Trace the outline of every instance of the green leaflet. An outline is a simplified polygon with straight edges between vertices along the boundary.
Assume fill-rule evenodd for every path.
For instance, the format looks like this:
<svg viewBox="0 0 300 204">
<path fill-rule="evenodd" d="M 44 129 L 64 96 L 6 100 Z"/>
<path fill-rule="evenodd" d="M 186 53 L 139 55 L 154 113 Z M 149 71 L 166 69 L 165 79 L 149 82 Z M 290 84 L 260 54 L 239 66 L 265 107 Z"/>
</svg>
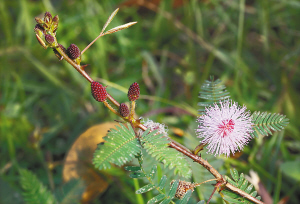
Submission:
<svg viewBox="0 0 300 204">
<path fill-rule="evenodd" d="M 20 172 L 20 180 L 23 190 L 22 194 L 26 203 L 36 203 L 53 204 L 57 203 L 56 199 L 52 194 L 38 179 L 35 174 L 34 174 L 30 171 L 25 169 L 21 169 Z"/>
<path fill-rule="evenodd" d="M 161 201 L 160 203 L 165 204 L 170 203 L 175 196 L 180 181 L 176 180 L 171 182 L 171 186 L 169 191 L 167 195 L 165 192 L 166 191 L 162 191 L 164 188 L 167 180 L 167 176 L 165 175 L 162 176 L 158 184 L 156 184 L 153 180 L 157 171 L 157 167 L 155 164 L 153 167 L 150 171 L 148 175 L 145 171 L 142 166 L 142 160 L 140 160 L 140 167 L 138 167 L 134 168 L 133 166 L 125 167 L 126 170 L 133 171 L 130 175 L 131 178 L 146 178 L 149 182 L 150 183 L 140 188 L 136 191 L 136 194 L 141 194 L 155 189 L 159 194 L 152 198 L 146 203 L 148 204 L 152 204 Z M 181 204 L 183 204 L 187 203 L 191 196 L 192 192 L 190 189 L 180 201 Z M 141 158 L 143 157 L 138 157 Z"/>
<path fill-rule="evenodd" d="M 116 165 L 120 166 L 132 160 L 133 157 L 137 155 L 141 151 L 141 147 L 138 140 L 135 135 L 134 131 L 129 124 L 127 129 L 122 123 L 120 126 L 116 126 L 117 130 L 113 129 L 110 130 L 105 138 L 106 142 L 99 144 L 94 154 L 93 163 L 97 169 L 105 169 L 111 167 L 110 163 L 116 164 Z"/>
<path fill-rule="evenodd" d="M 188 190 L 181 200 L 180 200 L 179 204 L 187 204 L 187 203 L 191 196 L 192 192 L 191 190 Z"/>
<path fill-rule="evenodd" d="M 255 191 L 254 191 L 251 193 L 253 186 L 251 183 L 248 187 L 248 181 L 249 180 L 245 179 L 243 172 L 239 175 L 237 170 L 235 169 L 230 169 L 231 177 L 232 175 L 233 180 L 226 176 L 225 177 L 228 182 L 233 185 L 244 191 L 254 197 L 256 196 L 257 192 Z M 220 193 L 223 199 L 228 202 L 231 203 L 243 204 L 248 203 L 252 203 L 252 202 L 231 191 L 229 190 L 222 190 Z M 256 199 L 260 200 L 260 196 L 255 197 L 258 198 Z"/>
<path fill-rule="evenodd" d="M 262 113 L 255 111 L 252 115 L 252 121 L 254 124 L 254 131 L 255 132 L 251 133 L 252 137 L 257 137 L 259 133 L 260 134 L 264 136 L 272 135 L 272 131 L 280 131 L 289 123 L 289 119 L 285 116 L 277 113 L 270 114 L 272 113 L 262 112 Z"/>
<path fill-rule="evenodd" d="M 202 85 L 201 87 L 201 91 L 199 93 L 199 98 L 206 100 L 206 102 L 199 102 L 198 105 L 199 106 L 202 108 L 198 110 L 200 114 L 204 114 L 202 113 L 204 112 L 206 107 L 208 107 L 212 105 L 216 102 L 218 102 L 221 100 L 229 99 L 230 98 L 229 93 L 226 89 L 226 86 L 221 84 L 223 82 L 219 79 L 218 78 L 215 82 L 213 77 L 210 77 L 210 81 L 206 80 Z"/>
<path fill-rule="evenodd" d="M 190 178 L 192 173 L 190 167 L 190 165 L 184 156 L 174 149 L 168 148 L 168 144 L 169 142 L 168 137 L 164 136 L 161 134 L 157 134 L 157 130 L 152 132 L 150 134 L 148 128 L 143 134 L 140 139 L 143 146 L 149 154 L 157 160 L 161 162 L 167 167 L 169 167 L 169 169 L 173 169 L 174 167 L 174 173 L 182 176 L 186 178 Z"/>
</svg>

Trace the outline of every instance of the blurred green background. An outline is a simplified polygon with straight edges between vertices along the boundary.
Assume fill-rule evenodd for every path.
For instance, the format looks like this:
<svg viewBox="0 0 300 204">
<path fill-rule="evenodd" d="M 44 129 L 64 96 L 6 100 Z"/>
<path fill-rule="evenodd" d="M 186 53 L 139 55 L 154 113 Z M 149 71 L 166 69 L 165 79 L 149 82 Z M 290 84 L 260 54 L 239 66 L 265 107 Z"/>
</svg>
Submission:
<svg viewBox="0 0 300 204">
<path fill-rule="evenodd" d="M 236 159 L 224 159 L 221 169 L 226 173 L 233 167 L 246 174 L 252 169 L 257 172 L 275 204 L 284 198 L 289 199 L 289 203 L 299 203 L 300 161 L 300 122 L 297 118 L 300 114 L 299 108 L 300 100 L 300 23 L 300 1 L 272 0 L 229 1 L 215 0 L 151 1 L 142 5 L 140 1 L 55 0 L 31 1 L 2 1 L 0 3 L 0 71 L 0 203 L 23 203 L 19 172 L 19 168 L 30 169 L 46 187 L 55 191 L 63 185 L 62 173 L 64 157 L 78 136 L 91 126 L 118 118 L 93 99 L 90 93 L 90 85 L 74 68 L 64 61 L 59 61 L 50 49 L 44 50 L 37 41 L 33 29 L 36 23 L 34 17 L 42 17 L 45 11 L 51 12 L 53 16 L 58 14 L 60 20 L 57 35 L 58 42 L 67 47 L 73 42 L 82 50 L 99 34 L 108 17 L 116 8 L 120 7 L 120 11 L 107 29 L 132 21 L 138 21 L 137 24 L 125 30 L 101 38 L 82 56 L 82 64 L 90 64 L 86 70 L 93 79 L 101 81 L 108 86 L 108 92 L 120 102 L 127 102 L 126 90 L 134 82 L 140 83 L 142 98 L 138 101 L 137 115 L 152 119 L 183 130 L 194 137 L 198 98 L 201 85 L 211 75 L 222 80 L 231 94 L 232 99 L 247 106 L 251 111 L 260 111 L 277 112 L 285 115 L 291 120 L 284 132 L 263 138 L 254 139 L 245 150 L 243 155 Z M 138 203 L 134 196 L 134 184 L 124 171 L 117 169 L 104 173 L 111 176 L 108 189 L 88 202 L 92 203 Z M 207 198 L 207 194 L 200 196 L 198 191 L 194 197 Z M 221 203 L 220 199 L 215 199 L 211 203 Z M 182 137 L 175 136 L 176 140 L 183 141 Z M 118 188 L 125 189 L 120 193 Z"/>
</svg>

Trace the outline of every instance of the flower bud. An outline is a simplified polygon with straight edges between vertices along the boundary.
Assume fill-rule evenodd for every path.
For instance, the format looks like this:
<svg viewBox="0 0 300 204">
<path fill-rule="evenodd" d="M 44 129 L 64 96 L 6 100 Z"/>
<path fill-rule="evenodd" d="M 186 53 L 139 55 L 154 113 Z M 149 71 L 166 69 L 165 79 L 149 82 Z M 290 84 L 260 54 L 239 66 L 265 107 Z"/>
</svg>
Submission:
<svg viewBox="0 0 300 204">
<path fill-rule="evenodd" d="M 46 24 L 51 24 L 52 22 L 52 16 L 50 12 L 45 12 L 44 16 L 44 20 Z"/>
<path fill-rule="evenodd" d="M 134 82 L 130 87 L 128 91 L 128 98 L 130 101 L 134 101 L 138 99 L 140 94 L 140 89 L 138 83 Z"/>
<path fill-rule="evenodd" d="M 55 42 L 55 38 L 51 35 L 50 34 L 46 34 L 45 37 L 46 42 L 50 44 L 50 45 L 54 43 Z"/>
<path fill-rule="evenodd" d="M 124 103 L 121 103 L 119 108 L 119 112 L 122 117 L 128 117 L 130 113 L 128 106 Z"/>
<path fill-rule="evenodd" d="M 107 92 L 105 87 L 101 84 L 99 82 L 93 81 L 91 84 L 91 92 L 93 96 L 96 101 L 101 102 L 105 101 L 107 97 Z"/>
<path fill-rule="evenodd" d="M 46 45 L 44 40 L 43 38 L 42 40 L 43 34 L 41 38 L 37 33 L 36 36 L 36 37 L 41 46 L 45 49 L 47 49 L 48 46 Z"/>
<path fill-rule="evenodd" d="M 72 44 L 68 47 L 67 51 L 67 55 L 68 53 L 69 58 L 73 60 L 79 57 L 80 57 L 81 51 L 80 53 L 80 49 L 74 44 Z"/>
</svg>

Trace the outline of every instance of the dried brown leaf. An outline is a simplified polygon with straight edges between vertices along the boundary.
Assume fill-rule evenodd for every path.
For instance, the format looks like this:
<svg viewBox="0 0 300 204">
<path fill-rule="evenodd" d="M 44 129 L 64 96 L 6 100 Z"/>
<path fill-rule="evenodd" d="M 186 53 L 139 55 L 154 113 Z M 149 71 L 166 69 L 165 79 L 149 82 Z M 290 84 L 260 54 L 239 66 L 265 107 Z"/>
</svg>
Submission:
<svg viewBox="0 0 300 204">
<path fill-rule="evenodd" d="M 106 136 L 108 130 L 115 127 L 118 123 L 114 122 L 107 122 L 109 123 L 104 123 L 91 127 L 78 137 L 67 154 L 65 158 L 63 169 L 63 181 L 67 182 L 72 179 L 77 179 L 79 178 L 84 180 L 87 187 L 86 187 L 85 191 L 82 196 L 82 203 L 88 203 L 96 197 L 107 189 L 108 184 L 92 167 L 92 160 L 93 154 L 97 147 L 97 144 L 104 142 L 103 137 Z"/>
</svg>

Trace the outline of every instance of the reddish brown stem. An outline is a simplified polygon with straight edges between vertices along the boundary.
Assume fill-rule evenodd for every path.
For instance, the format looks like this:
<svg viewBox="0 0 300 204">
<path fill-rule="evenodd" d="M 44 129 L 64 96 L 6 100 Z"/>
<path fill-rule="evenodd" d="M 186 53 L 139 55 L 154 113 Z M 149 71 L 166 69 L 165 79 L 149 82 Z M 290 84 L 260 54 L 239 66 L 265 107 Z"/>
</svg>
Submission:
<svg viewBox="0 0 300 204">
<path fill-rule="evenodd" d="M 94 81 L 82 68 L 81 70 L 81 65 L 76 64 L 73 60 L 72 61 L 64 51 L 63 53 L 63 50 L 59 47 L 56 48 L 56 49 L 63 58 L 70 64 L 84 77 L 91 83 Z"/>
</svg>

